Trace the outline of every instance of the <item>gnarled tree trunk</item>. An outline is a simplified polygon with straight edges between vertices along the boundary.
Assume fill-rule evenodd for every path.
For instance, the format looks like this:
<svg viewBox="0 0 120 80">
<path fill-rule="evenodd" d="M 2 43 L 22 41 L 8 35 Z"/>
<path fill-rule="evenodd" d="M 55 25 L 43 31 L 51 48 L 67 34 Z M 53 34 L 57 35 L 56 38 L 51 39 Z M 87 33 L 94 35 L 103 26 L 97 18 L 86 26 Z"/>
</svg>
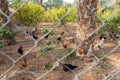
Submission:
<svg viewBox="0 0 120 80">
<path fill-rule="evenodd" d="M 78 22 L 79 26 L 77 26 L 76 31 L 76 37 L 78 38 L 79 42 L 86 38 L 87 36 L 95 30 L 96 26 L 96 19 L 97 5 L 98 0 L 83 0 L 83 2 L 79 4 L 78 9 L 78 14 L 77 12 L 78 16 Z M 83 56 L 87 55 L 88 51 L 91 45 L 92 51 L 93 49 L 93 45 L 95 38 L 95 34 L 83 43 L 82 47 L 78 48 L 76 52 L 76 55 L 79 56 Z M 78 0 L 79 2 L 82 0 Z"/>
<path fill-rule="evenodd" d="M 8 7 L 7 0 L 0 0 L 0 8 L 5 14 L 9 15 L 9 11 Z M 7 17 L 6 17 L 3 15 L 1 15 L 2 18 L 5 23 L 7 21 Z"/>
</svg>

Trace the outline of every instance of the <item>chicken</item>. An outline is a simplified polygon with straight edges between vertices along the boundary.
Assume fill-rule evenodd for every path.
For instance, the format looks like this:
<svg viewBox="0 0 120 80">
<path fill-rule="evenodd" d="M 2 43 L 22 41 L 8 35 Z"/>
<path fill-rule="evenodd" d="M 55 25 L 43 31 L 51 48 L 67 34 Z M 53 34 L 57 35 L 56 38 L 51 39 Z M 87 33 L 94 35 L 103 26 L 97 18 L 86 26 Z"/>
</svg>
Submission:
<svg viewBox="0 0 120 80">
<path fill-rule="evenodd" d="M 87 50 L 83 48 L 79 48 L 78 51 L 80 55 L 86 55 L 87 54 Z"/>
<path fill-rule="evenodd" d="M 67 48 L 67 43 L 66 45 L 63 41 L 62 44 L 62 46 L 65 48 Z"/>
<path fill-rule="evenodd" d="M 61 41 L 61 36 L 60 36 L 56 39 L 59 41 Z"/>
<path fill-rule="evenodd" d="M 70 43 L 74 43 L 74 37 L 66 37 L 65 39 L 70 45 Z"/>
<path fill-rule="evenodd" d="M 23 47 L 20 45 L 17 51 L 18 51 L 18 53 L 22 55 L 24 51 L 23 52 Z"/>
<path fill-rule="evenodd" d="M 46 38 L 50 37 L 49 36 L 49 34 L 44 37 Z"/>
<path fill-rule="evenodd" d="M 61 35 L 65 34 L 64 33 L 64 31 L 59 34 Z"/>
<path fill-rule="evenodd" d="M 102 40 L 102 38 L 106 39 L 106 36 L 104 34 L 100 36 L 99 39 Z"/>
<path fill-rule="evenodd" d="M 35 35 L 36 34 L 36 30 L 34 29 L 32 29 L 32 35 Z"/>
<path fill-rule="evenodd" d="M 33 34 L 34 35 L 32 35 L 35 40 L 39 39 L 38 38 L 38 36 L 37 36 Z"/>
<path fill-rule="evenodd" d="M 19 68 L 21 69 L 25 69 L 27 66 L 27 61 L 25 57 L 24 60 L 19 62 Z"/>
<path fill-rule="evenodd" d="M 64 32 L 63 32 L 61 33 L 60 33 L 59 37 L 56 39 L 59 41 L 61 41 L 62 35 L 63 37 Z"/>
<path fill-rule="evenodd" d="M 29 34 L 29 32 L 30 31 L 26 30 L 26 33 Z"/>
<path fill-rule="evenodd" d="M 119 38 L 116 33 L 112 32 L 113 33 L 109 34 L 110 37 L 114 39 L 118 39 Z"/>
<path fill-rule="evenodd" d="M 94 46 L 97 47 L 100 49 L 104 48 L 103 47 L 104 41 L 106 39 L 102 38 L 99 43 L 98 43 Z"/>
<path fill-rule="evenodd" d="M 62 65 L 63 69 L 65 72 L 73 70 L 78 67 L 76 66 L 74 66 L 70 64 L 65 64 L 59 63 Z"/>
<path fill-rule="evenodd" d="M 88 57 L 92 57 L 93 55 L 93 45 L 91 44 L 87 52 L 86 56 Z"/>
</svg>

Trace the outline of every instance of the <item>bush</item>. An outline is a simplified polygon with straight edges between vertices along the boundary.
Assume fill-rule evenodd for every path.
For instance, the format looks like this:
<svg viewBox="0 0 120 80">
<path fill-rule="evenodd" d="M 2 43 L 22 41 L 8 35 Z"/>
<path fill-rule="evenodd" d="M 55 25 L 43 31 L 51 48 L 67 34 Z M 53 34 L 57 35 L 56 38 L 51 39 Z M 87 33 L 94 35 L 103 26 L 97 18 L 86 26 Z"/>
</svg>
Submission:
<svg viewBox="0 0 120 80">
<path fill-rule="evenodd" d="M 49 32 L 50 30 L 46 29 L 48 28 L 43 28 L 41 31 L 42 34 L 45 34 Z M 50 34 L 50 35 L 54 35 L 55 34 L 54 31 L 51 31 Z"/>
<path fill-rule="evenodd" d="M 120 12 L 117 13 L 111 17 L 108 18 L 106 23 L 105 23 L 104 27 L 100 29 L 99 34 L 103 34 L 106 30 L 106 29 L 111 32 L 119 33 L 118 28 L 120 24 L 120 18 L 119 14 Z M 98 12 L 98 16 L 101 17 L 102 20 L 104 20 L 110 15 L 113 13 L 113 10 L 109 9 L 103 12 L 99 10 L 96 12 Z M 101 21 L 97 19 L 97 23 L 99 24 L 103 23 Z M 107 29 L 104 28 L 105 26 L 106 28 Z"/>
<path fill-rule="evenodd" d="M 15 35 L 15 33 L 10 30 L 11 29 L 5 28 L 4 29 L 0 31 L 0 40 L 5 39 L 13 39 Z"/>
<path fill-rule="evenodd" d="M 50 12 L 52 11 L 49 9 L 46 11 L 45 12 L 43 15 L 42 21 L 47 22 L 51 22 L 56 21 L 53 19 L 55 19 L 53 15 L 52 16 Z"/>
<path fill-rule="evenodd" d="M 6 26 L 4 28 L 3 27 L 1 31 L 0 29 L 0 47 L 1 49 L 4 45 L 4 40 L 12 40 L 15 36 L 16 34 L 12 31 Z M 3 24 L 3 23 L 0 16 L 0 28 Z"/>
<path fill-rule="evenodd" d="M 58 17 L 58 19 L 62 18 L 65 14 L 73 8 L 74 7 L 70 7 L 66 8 L 66 5 L 61 6 L 60 8 L 56 8 L 48 9 L 49 10 L 45 12 L 44 16 L 43 20 L 44 18 L 44 21 L 48 22 L 52 22 L 56 23 L 58 20 L 55 18 Z M 71 12 L 65 17 L 61 20 L 62 24 L 66 24 L 68 22 L 75 22 L 77 18 L 76 13 L 77 15 L 77 9 L 75 9 Z M 51 15 L 52 12 L 53 15 Z M 51 12 L 51 13 L 50 14 L 50 12 Z"/>
<path fill-rule="evenodd" d="M 4 28 L 3 27 L 1 31 L 0 29 L 0 40 L 9 39 L 13 39 L 15 37 L 15 33 L 12 31 L 6 26 Z M 0 16 L 0 28 L 3 24 L 3 22 Z"/>
<path fill-rule="evenodd" d="M 34 24 L 41 20 L 41 19 L 43 15 L 42 14 L 44 13 L 44 9 L 39 5 L 29 2 L 30 3 L 28 3 L 24 6 L 15 14 L 15 18 L 20 22 L 25 25 L 29 25 Z"/>
<path fill-rule="evenodd" d="M 73 7 L 66 8 L 66 5 L 61 6 L 63 7 L 57 8 L 52 9 L 52 13 L 58 17 L 60 20 L 62 17 L 61 23 L 64 24 L 66 24 L 68 22 L 75 22 L 77 17 L 76 16 L 77 10 L 75 8 L 74 11 L 70 12 L 67 16 L 64 16 L 67 12 L 71 10 Z M 63 16 L 65 18 L 62 18 Z M 55 19 L 54 18 L 54 20 L 55 20 Z"/>
</svg>

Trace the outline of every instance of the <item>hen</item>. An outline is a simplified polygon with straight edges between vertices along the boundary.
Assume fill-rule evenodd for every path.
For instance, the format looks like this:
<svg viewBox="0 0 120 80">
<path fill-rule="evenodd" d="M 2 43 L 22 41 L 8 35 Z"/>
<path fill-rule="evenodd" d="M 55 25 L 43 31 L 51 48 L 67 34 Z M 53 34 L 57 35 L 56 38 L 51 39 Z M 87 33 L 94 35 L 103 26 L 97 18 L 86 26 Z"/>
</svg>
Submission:
<svg viewBox="0 0 120 80">
<path fill-rule="evenodd" d="M 23 47 L 20 45 L 17 51 L 18 51 L 18 53 L 22 55 L 23 53 Z"/>
<path fill-rule="evenodd" d="M 33 37 L 35 40 L 38 39 L 38 36 L 37 36 L 33 34 Z"/>
<path fill-rule="evenodd" d="M 25 69 L 27 66 L 27 62 L 26 57 L 24 60 L 19 62 L 19 68 L 21 69 Z"/>
<path fill-rule="evenodd" d="M 65 72 L 73 70 L 78 67 L 76 66 L 74 66 L 70 64 L 61 64 L 63 68 L 63 69 Z"/>
</svg>

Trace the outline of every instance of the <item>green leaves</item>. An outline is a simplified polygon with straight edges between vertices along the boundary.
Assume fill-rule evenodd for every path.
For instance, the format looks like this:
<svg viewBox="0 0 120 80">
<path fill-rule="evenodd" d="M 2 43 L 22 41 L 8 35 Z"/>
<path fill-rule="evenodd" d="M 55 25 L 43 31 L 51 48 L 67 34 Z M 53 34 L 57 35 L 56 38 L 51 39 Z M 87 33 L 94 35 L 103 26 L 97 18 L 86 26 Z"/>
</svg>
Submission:
<svg viewBox="0 0 120 80">
<path fill-rule="evenodd" d="M 29 25 L 36 23 L 41 20 L 42 16 L 43 12 L 44 14 L 44 9 L 40 6 L 31 2 L 29 2 L 29 3 L 22 7 L 15 15 L 16 19 L 22 23 L 22 24 L 30 26 Z"/>
<path fill-rule="evenodd" d="M 55 46 L 51 45 L 44 45 L 46 46 L 42 46 L 40 50 L 41 52 L 45 52 L 50 50 Z"/>
<path fill-rule="evenodd" d="M 0 48 L 2 48 L 4 45 L 1 40 L 0 44 Z"/>
<path fill-rule="evenodd" d="M 41 31 L 42 34 L 45 34 L 49 32 L 49 30 L 47 28 L 43 28 Z M 52 32 L 50 32 L 50 35 L 54 35 L 55 34 L 52 30 Z"/>
<path fill-rule="evenodd" d="M 0 31 L 0 40 L 5 39 L 12 39 L 15 35 L 16 34 L 7 28 L 4 28 L 4 29 Z"/>
<path fill-rule="evenodd" d="M 52 45 L 46 45 L 41 47 L 39 52 L 37 53 L 36 57 L 39 57 L 43 55 L 44 53 L 49 51 L 55 47 Z"/>
<path fill-rule="evenodd" d="M 106 29 L 108 30 L 111 32 L 119 33 L 118 26 L 119 28 L 120 22 L 120 10 L 119 12 L 115 14 L 110 17 L 109 18 L 107 17 L 109 16 L 115 11 L 111 9 L 108 9 L 103 12 L 100 10 L 97 11 L 99 18 L 100 16 L 102 20 L 106 20 L 104 19 L 108 18 L 107 20 L 104 26 L 106 27 L 107 28 L 105 29 L 103 26 L 102 30 L 101 28 L 98 33 L 101 35 L 105 33 L 104 32 L 107 30 Z M 101 24 L 101 21 L 99 20 L 96 21 L 98 22 L 96 23 Z"/>
<path fill-rule="evenodd" d="M 73 8 L 73 6 L 67 7 L 67 5 L 64 5 L 58 8 L 51 8 L 51 9 L 49 9 L 45 12 L 45 14 L 43 15 L 43 21 L 52 22 L 56 23 L 58 20 L 56 19 L 56 17 L 60 19 L 61 18 L 69 11 Z M 71 13 L 66 16 L 66 17 L 63 18 L 61 21 L 62 24 L 66 24 L 67 22 L 75 22 L 77 20 L 77 9 L 75 9 L 69 13 Z M 50 14 L 52 13 L 53 15 Z M 55 15 L 55 16 L 52 16 Z M 55 17 L 55 16 L 57 16 Z"/>
<path fill-rule="evenodd" d="M 47 28 L 43 28 L 41 31 L 41 33 L 45 34 L 49 31 L 48 30 Z"/>
</svg>

